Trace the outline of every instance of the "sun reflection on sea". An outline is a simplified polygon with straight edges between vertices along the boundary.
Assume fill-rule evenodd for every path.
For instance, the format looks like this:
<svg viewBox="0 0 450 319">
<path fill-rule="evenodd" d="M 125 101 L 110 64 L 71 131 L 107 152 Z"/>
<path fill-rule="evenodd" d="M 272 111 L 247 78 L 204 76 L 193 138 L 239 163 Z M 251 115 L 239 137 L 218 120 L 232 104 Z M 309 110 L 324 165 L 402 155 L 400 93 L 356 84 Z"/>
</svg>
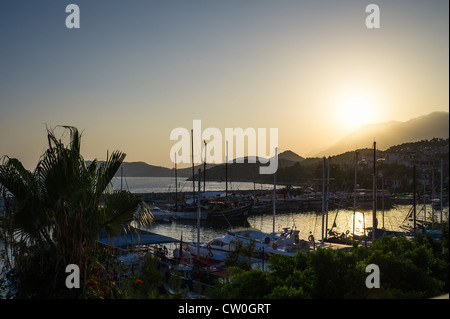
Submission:
<svg viewBox="0 0 450 319">
<path fill-rule="evenodd" d="M 353 214 L 351 214 L 349 224 L 352 225 L 354 231 L 354 235 L 356 236 L 360 236 L 364 235 L 365 231 L 364 232 L 365 227 L 367 227 L 365 219 L 365 214 L 360 212 L 356 212 Z"/>
</svg>

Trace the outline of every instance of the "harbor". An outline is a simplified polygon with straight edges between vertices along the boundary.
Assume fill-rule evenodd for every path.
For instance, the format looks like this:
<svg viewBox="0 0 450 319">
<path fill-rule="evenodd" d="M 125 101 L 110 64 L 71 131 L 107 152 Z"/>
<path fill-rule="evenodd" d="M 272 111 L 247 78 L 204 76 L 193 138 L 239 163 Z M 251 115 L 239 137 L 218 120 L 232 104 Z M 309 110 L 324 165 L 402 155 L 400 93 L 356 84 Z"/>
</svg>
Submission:
<svg viewBox="0 0 450 319">
<path fill-rule="evenodd" d="M 226 233 L 229 229 L 245 227 L 254 228 L 270 233 L 273 227 L 273 215 L 271 210 L 264 213 L 250 214 L 246 219 L 229 224 L 225 222 L 203 221 L 200 222 L 200 234 L 202 242 Z M 279 231 L 286 227 L 294 228 L 300 231 L 299 235 L 301 239 L 307 240 L 310 234 L 314 235 L 317 241 L 321 241 L 321 232 L 322 216 L 321 212 L 311 211 L 307 212 L 277 212 L 275 220 L 275 230 Z M 174 237 L 179 234 L 183 233 L 183 239 L 189 241 L 197 241 L 197 221 L 193 220 L 179 220 L 175 219 L 168 221 L 161 221 L 155 222 L 147 229 L 159 234 Z M 340 210 L 334 209 L 328 213 L 328 228 L 330 232 L 344 233 L 353 231 L 353 210 L 344 209 Z M 385 211 L 385 228 L 394 231 L 402 231 L 401 225 L 410 209 L 409 205 L 401 205 L 392 209 Z M 357 234 L 361 236 L 365 221 L 367 227 L 372 224 L 372 212 L 368 210 L 357 212 L 356 224 Z M 448 216 L 448 206 L 444 211 L 444 221 Z M 382 216 L 380 212 L 379 220 L 381 225 Z"/>
<path fill-rule="evenodd" d="M 180 289 L 185 289 L 187 298 L 204 298 L 205 289 L 214 289 L 219 280 L 230 275 L 224 262 L 236 248 L 226 248 L 236 244 L 236 240 L 256 244 L 254 257 L 241 257 L 255 269 L 270 271 L 271 254 L 278 254 L 293 257 L 299 252 L 315 252 L 319 249 L 330 249 L 350 253 L 356 244 L 363 247 L 370 247 L 373 243 L 372 238 L 369 234 L 371 222 L 372 211 L 366 210 L 333 209 L 329 210 L 324 222 L 324 216 L 317 211 L 278 212 L 268 211 L 251 214 L 244 219 L 229 221 L 168 219 L 154 222 L 151 226 L 140 228 L 146 233 L 133 244 L 125 240 L 125 247 L 131 250 L 124 256 L 135 256 L 127 264 L 137 270 L 143 266 L 143 257 L 150 254 L 160 259 L 160 271 L 169 277 L 178 274 L 183 278 Z M 411 205 L 397 205 L 391 209 L 383 211 L 380 217 L 380 231 L 386 231 L 385 237 L 396 233 L 401 237 L 409 237 L 408 241 L 413 240 L 413 233 L 405 231 L 412 226 Z M 426 217 L 429 225 L 433 224 L 438 228 L 439 213 L 430 206 L 417 209 L 418 213 Z M 275 241 L 279 245 L 287 234 L 295 234 L 296 249 L 282 250 L 274 245 Z M 348 239 L 346 244 L 333 242 L 327 239 L 341 233 L 340 239 Z M 253 233 L 267 236 L 265 240 L 247 235 Z M 448 205 L 443 212 L 444 222 L 448 222 Z M 166 289 L 177 296 L 170 285 L 166 284 Z M 237 239 L 237 234 L 243 234 L 242 239 Z M 258 241 L 262 245 L 258 250 Z M 160 242 L 153 241 L 160 237 Z M 225 239 L 231 235 L 231 239 Z"/>
<path fill-rule="evenodd" d="M 270 272 L 271 256 L 280 255 L 293 258 L 299 253 L 314 253 L 322 248 L 351 253 L 356 246 L 369 247 L 373 245 L 373 225 L 377 225 L 377 238 L 395 235 L 413 240 L 415 225 L 417 232 L 425 232 L 438 241 L 442 235 L 440 224 L 448 222 L 448 203 L 428 200 L 417 201 L 414 210 L 408 194 L 392 195 L 386 191 L 379 191 L 378 210 L 374 216 L 368 191 L 323 193 L 310 187 L 279 186 L 267 184 L 256 187 L 256 183 L 236 182 L 226 185 L 222 182 L 206 182 L 202 190 L 201 181 L 197 181 L 196 192 L 186 190 L 192 185 L 190 180 L 181 180 L 178 186 L 185 185 L 183 191 L 170 192 L 173 178 L 122 178 L 112 180 L 111 189 L 117 191 L 125 190 L 139 197 L 152 215 L 152 221 L 149 225 L 141 226 L 133 222 L 128 226 L 132 228 L 112 238 L 103 233 L 97 244 L 112 252 L 118 262 L 128 268 L 127 272 L 113 274 L 117 283 L 142 274 L 148 257 L 152 256 L 158 260 L 159 272 L 166 278 L 178 277 L 182 284 L 177 291 L 168 281 L 164 283 L 164 290 L 171 295 L 180 296 L 180 291 L 186 291 L 185 298 L 203 298 L 219 285 L 221 279 L 231 275 L 227 265 L 238 250 L 237 241 L 244 245 L 255 245 L 247 255 L 235 257 L 237 261 L 243 261 L 254 269 Z M 220 216 L 212 218 L 213 206 L 225 201 L 250 203 L 244 214 L 236 216 L 228 214 L 231 210 L 223 210 Z M 179 212 L 181 201 L 189 206 L 192 211 Z M 377 218 L 374 223 L 373 216 Z"/>
<path fill-rule="evenodd" d="M 198 203 L 193 205 L 193 218 L 181 218 L 166 208 L 173 207 L 176 196 L 181 200 L 193 203 L 193 192 L 163 192 L 136 193 L 150 209 L 154 219 L 148 226 L 139 226 L 133 222 L 131 230 L 126 231 L 119 236 L 107 237 L 105 233 L 99 237 L 98 245 L 113 253 L 118 263 L 126 267 L 126 272 L 114 272 L 115 281 L 117 285 L 137 276 L 143 279 L 149 255 L 158 260 L 158 270 L 167 280 L 163 283 L 165 294 L 176 298 L 201 299 L 214 297 L 215 290 L 220 292 L 221 282 L 231 275 L 227 265 L 238 250 L 236 243 L 242 241 L 244 249 L 250 242 L 255 245 L 251 254 L 234 257 L 255 269 L 271 272 L 271 256 L 280 254 L 293 259 L 297 253 L 312 253 L 328 249 L 349 253 L 353 251 L 355 244 L 361 247 L 371 247 L 373 243 L 371 232 L 373 211 L 363 201 L 359 207 L 349 207 L 348 200 L 350 193 L 345 194 L 345 200 L 340 201 L 337 195 L 327 197 L 328 206 L 320 192 L 315 193 L 309 186 L 306 191 L 300 188 L 282 187 L 277 189 L 272 185 L 266 185 L 257 189 L 250 184 L 232 183 L 246 189 L 232 190 L 227 194 L 219 190 L 224 187 L 222 182 L 203 192 L 197 183 L 196 199 L 200 198 L 202 208 L 198 211 Z M 397 234 L 411 241 L 414 235 L 411 231 L 413 226 L 412 205 L 403 203 L 407 195 L 381 201 L 390 205 L 380 205 L 376 223 L 382 236 L 391 236 Z M 226 198 L 240 200 L 246 199 L 254 203 L 246 215 L 239 218 L 198 218 L 208 199 Z M 444 223 L 448 222 L 448 204 L 442 206 L 442 215 L 439 207 L 432 201 L 416 202 L 416 215 L 418 224 L 427 226 L 427 233 L 434 229 L 440 229 L 441 219 Z M 126 178 L 127 191 L 146 190 L 142 178 Z M 147 178 L 151 185 L 160 184 L 157 190 L 163 190 L 171 182 L 171 178 Z M 316 201 L 313 206 L 304 204 L 309 199 Z M 111 187 L 116 187 L 120 184 L 112 182 Z M 441 240 L 437 232 L 434 240 Z M 176 285 L 170 284 L 173 280 L 180 282 Z M 120 187 L 124 187 L 123 178 Z"/>
<path fill-rule="evenodd" d="M 363 189 L 353 193 L 352 206 L 350 201 L 351 193 L 328 194 L 313 191 L 309 186 L 307 189 L 287 187 L 276 190 L 276 184 L 271 191 L 268 184 L 265 189 L 245 189 L 228 192 L 228 185 L 225 185 L 226 192 L 207 189 L 204 183 L 203 193 L 198 180 L 197 195 L 193 192 L 177 193 L 164 192 L 140 194 L 144 201 L 166 212 L 163 219 L 155 219 L 153 224 L 142 229 L 155 235 L 170 238 L 176 247 L 169 249 L 163 244 L 160 248 L 156 245 L 150 249 L 161 259 L 162 271 L 167 274 L 171 273 L 170 269 L 177 269 L 183 273 L 183 287 L 192 290 L 193 274 L 207 274 L 208 281 L 196 283 L 213 287 L 211 275 L 218 276 L 229 275 L 225 262 L 237 249 L 237 241 L 244 245 L 256 245 L 249 257 L 241 257 L 256 268 L 264 270 L 266 264 L 270 263 L 270 255 L 277 254 L 293 257 L 299 252 L 314 252 L 318 249 L 330 249 L 350 252 L 357 246 L 371 246 L 375 238 L 395 235 L 413 239 L 417 222 L 422 228 L 422 232 L 432 236 L 434 240 L 440 240 L 442 233 L 441 226 L 443 222 L 448 222 L 448 205 L 436 205 L 436 201 L 423 201 L 423 205 L 414 206 L 402 204 L 402 200 L 405 196 L 392 197 L 387 191 L 381 190 L 380 214 L 367 206 L 377 207 Z M 206 203 L 219 198 L 238 201 L 251 201 L 252 208 L 240 218 L 228 218 L 224 215 L 220 222 L 216 219 L 201 218 Z M 196 202 L 198 207 L 197 218 L 182 218 L 174 212 L 171 217 L 171 207 L 180 200 Z M 180 236 L 178 246 L 174 233 Z M 164 252 L 160 254 L 156 250 Z"/>
</svg>

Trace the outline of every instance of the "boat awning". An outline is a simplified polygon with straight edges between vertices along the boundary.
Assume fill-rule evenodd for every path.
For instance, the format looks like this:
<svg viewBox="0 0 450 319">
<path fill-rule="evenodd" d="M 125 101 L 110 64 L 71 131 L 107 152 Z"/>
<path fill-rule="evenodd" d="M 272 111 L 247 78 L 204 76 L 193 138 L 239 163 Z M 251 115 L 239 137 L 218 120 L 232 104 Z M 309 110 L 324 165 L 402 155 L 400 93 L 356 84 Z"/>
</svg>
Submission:
<svg viewBox="0 0 450 319">
<path fill-rule="evenodd" d="M 170 243 L 177 243 L 181 240 L 170 237 L 134 228 L 130 231 L 125 234 L 123 233 L 117 236 L 110 238 L 105 237 L 98 240 L 99 243 L 117 248 L 123 249 L 127 249 L 131 248 L 135 246 L 144 245 L 150 245 Z"/>
</svg>

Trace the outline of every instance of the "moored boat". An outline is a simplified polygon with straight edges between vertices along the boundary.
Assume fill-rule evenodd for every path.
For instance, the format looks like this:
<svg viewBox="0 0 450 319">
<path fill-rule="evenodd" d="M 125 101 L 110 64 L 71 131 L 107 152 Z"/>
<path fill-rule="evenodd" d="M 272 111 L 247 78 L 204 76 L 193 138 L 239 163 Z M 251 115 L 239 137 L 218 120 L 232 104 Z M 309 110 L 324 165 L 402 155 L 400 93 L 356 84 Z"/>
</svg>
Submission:
<svg viewBox="0 0 450 319">
<path fill-rule="evenodd" d="M 232 231 L 221 237 L 214 238 L 210 241 L 198 244 L 194 243 L 187 246 L 191 254 L 198 255 L 202 258 L 210 259 L 220 261 L 224 261 L 230 252 L 235 251 L 238 243 L 241 243 L 245 246 L 250 245 L 254 245 L 253 258 L 261 260 L 267 258 L 272 254 L 281 254 L 294 257 L 299 250 L 303 250 L 307 251 L 311 250 L 310 243 L 299 239 L 299 231 L 287 228 L 281 232 L 267 233 L 253 229 L 248 229 Z"/>
<path fill-rule="evenodd" d="M 244 202 L 242 203 L 238 203 L 218 204 L 212 205 L 208 213 L 208 219 L 241 219 L 246 218 L 249 214 L 252 207 L 252 202 L 248 203 Z"/>
<path fill-rule="evenodd" d="M 198 216 L 198 206 L 196 205 L 192 205 L 186 204 L 186 205 L 178 203 L 177 205 L 173 206 L 170 207 L 170 211 L 172 215 L 172 218 L 176 219 L 185 220 L 196 220 L 199 218 L 200 220 L 204 220 L 208 218 L 209 210 L 207 206 L 201 206 L 200 209 L 200 216 Z"/>
<path fill-rule="evenodd" d="M 163 210 L 157 206 L 151 205 L 150 208 L 150 210 L 153 216 L 153 219 L 156 221 L 170 221 L 173 217 L 173 213 L 167 210 Z"/>
</svg>

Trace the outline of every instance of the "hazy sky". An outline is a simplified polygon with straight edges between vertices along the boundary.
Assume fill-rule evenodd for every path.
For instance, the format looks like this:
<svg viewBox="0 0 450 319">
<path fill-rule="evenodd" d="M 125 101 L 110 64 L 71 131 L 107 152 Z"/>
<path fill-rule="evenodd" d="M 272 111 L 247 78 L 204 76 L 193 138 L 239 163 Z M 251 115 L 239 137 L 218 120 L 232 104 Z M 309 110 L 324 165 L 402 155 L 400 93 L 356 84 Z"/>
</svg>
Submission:
<svg viewBox="0 0 450 319">
<path fill-rule="evenodd" d="M 128 154 L 125 161 L 140 161 L 170 167 L 170 148 L 176 143 L 168 138 L 175 127 L 191 128 L 194 119 L 202 120 L 202 128 L 278 128 L 280 152 L 290 149 L 303 156 L 314 156 L 314 150 L 333 144 L 363 124 L 393 120 L 403 121 L 434 111 L 449 111 L 449 4 L 447 0 L 422 1 L 404 0 L 339 1 L 333 0 L 213 0 L 116 1 L 112 0 L 30 1 L 5 0 L 0 9 L 0 154 L 18 158 L 30 169 L 34 168 L 46 147 L 46 126 L 72 125 L 83 131 L 82 152 L 86 159 L 105 158 L 107 150 L 121 150 Z M 366 29 L 366 5 L 376 2 L 380 9 L 380 29 Z M 66 29 L 66 5 L 76 3 L 80 9 L 80 29 Z"/>
</svg>

